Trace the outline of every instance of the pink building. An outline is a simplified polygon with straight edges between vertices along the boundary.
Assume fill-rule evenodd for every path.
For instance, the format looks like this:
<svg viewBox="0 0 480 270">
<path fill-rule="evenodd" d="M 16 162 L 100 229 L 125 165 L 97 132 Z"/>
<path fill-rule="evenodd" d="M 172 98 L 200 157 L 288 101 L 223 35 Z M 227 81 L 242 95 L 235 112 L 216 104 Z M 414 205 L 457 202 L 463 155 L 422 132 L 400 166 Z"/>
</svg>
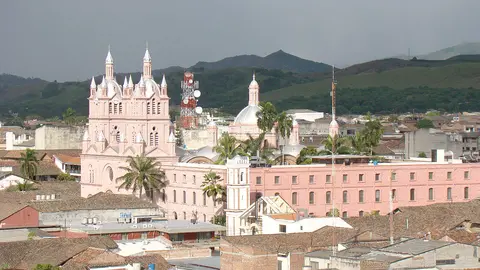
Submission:
<svg viewBox="0 0 480 270">
<path fill-rule="evenodd" d="M 392 192 L 393 202 L 393 208 L 401 206 L 416 206 L 444 202 L 460 202 L 477 198 L 480 194 L 480 164 L 474 163 L 424 162 L 408 162 L 369 164 L 335 164 L 335 177 L 332 176 L 332 166 L 327 164 L 309 165 L 274 166 L 270 168 L 251 168 L 250 184 L 251 200 L 259 196 L 267 196 L 280 195 L 295 209 L 305 209 L 314 216 L 325 216 L 332 208 L 332 202 L 343 217 L 358 216 L 377 211 L 381 214 L 389 213 L 389 193 Z"/>
</svg>

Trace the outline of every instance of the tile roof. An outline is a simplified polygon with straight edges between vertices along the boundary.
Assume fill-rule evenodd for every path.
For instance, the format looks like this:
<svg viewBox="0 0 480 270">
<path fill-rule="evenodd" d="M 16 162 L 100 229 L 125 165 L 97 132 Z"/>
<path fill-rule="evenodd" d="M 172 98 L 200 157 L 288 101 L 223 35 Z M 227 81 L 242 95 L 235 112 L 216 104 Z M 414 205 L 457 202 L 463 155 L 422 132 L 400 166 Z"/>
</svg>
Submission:
<svg viewBox="0 0 480 270">
<path fill-rule="evenodd" d="M 403 137 L 402 139 L 398 139 L 384 140 L 380 141 L 379 145 L 378 146 L 374 148 L 374 153 L 378 155 L 392 155 L 399 152 L 404 152 L 405 145 Z"/>
<path fill-rule="evenodd" d="M 37 176 L 48 176 L 53 175 L 53 176 L 61 174 L 62 172 L 55 164 L 52 160 L 40 160 L 37 166 Z M 13 172 L 16 174 L 22 175 L 23 174 L 21 170 L 20 163 L 16 163 L 18 165 L 13 167 Z"/>
<path fill-rule="evenodd" d="M 0 221 L 1 221 L 13 214 L 26 207 L 28 206 L 24 204 L 8 203 L 0 203 Z"/>
<path fill-rule="evenodd" d="M 288 213 L 286 214 L 273 214 L 268 216 L 272 218 L 275 219 L 292 220 L 296 220 L 296 213 Z"/>
<path fill-rule="evenodd" d="M 61 200 L 64 200 L 78 198 L 81 196 L 80 189 L 80 184 L 74 181 L 43 181 L 34 184 L 34 190 L 22 192 L 8 191 L 4 190 L 0 191 L 0 204 L 5 203 L 22 203 L 26 204 L 31 201 L 35 199 L 36 195 L 47 195 L 54 194 L 58 195 Z"/>
<path fill-rule="evenodd" d="M 65 154 L 55 154 L 54 156 L 56 157 L 63 163 L 78 165 L 82 164 L 81 163 L 80 158 L 80 156 L 72 156 Z"/>
<path fill-rule="evenodd" d="M 91 247 L 103 249 L 114 249 L 119 247 L 117 245 L 113 240 L 108 237 L 93 236 L 86 238 L 76 238 L 72 239 L 66 238 L 56 238 L 37 240 L 32 240 L 0 243 L 0 262 L 7 264 L 12 268 L 19 269 L 31 269 L 38 264 L 50 264 L 56 266 L 60 265 L 76 255 Z"/>
</svg>

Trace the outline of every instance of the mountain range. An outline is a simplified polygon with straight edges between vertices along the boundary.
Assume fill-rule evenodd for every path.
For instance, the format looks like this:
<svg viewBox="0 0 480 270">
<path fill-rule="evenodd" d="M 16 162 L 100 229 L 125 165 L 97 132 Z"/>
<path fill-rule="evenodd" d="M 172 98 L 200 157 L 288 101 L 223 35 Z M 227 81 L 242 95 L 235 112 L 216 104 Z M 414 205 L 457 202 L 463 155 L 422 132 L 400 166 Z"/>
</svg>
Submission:
<svg viewBox="0 0 480 270">
<path fill-rule="evenodd" d="M 480 55 L 459 55 L 443 60 L 434 61 L 417 59 L 405 60 L 394 58 L 371 61 L 336 70 L 337 90 L 337 112 L 342 113 L 399 113 L 413 110 L 420 111 L 435 109 L 450 111 L 480 111 L 480 103 L 471 101 L 480 99 Z M 299 58 L 281 50 L 264 57 L 245 55 L 231 57 L 215 62 L 200 62 L 187 69 L 195 72 L 195 80 L 199 80 L 202 95 L 199 99 L 199 105 L 208 108 L 219 108 L 223 111 L 234 115 L 246 105 L 248 93 L 247 88 L 254 70 L 261 89 L 261 100 L 273 102 L 280 110 L 295 108 L 305 108 L 326 112 L 330 111 L 331 101 L 330 93 L 331 73 L 329 65 Z M 59 83 L 4 74 L 0 76 L 0 116 L 8 117 L 11 112 L 18 112 L 21 116 L 36 115 L 44 117 L 58 116 L 69 107 L 74 108 L 79 114 L 86 115 L 88 110 L 89 81 Z M 166 72 L 172 108 L 180 103 L 180 83 L 185 69 L 181 67 L 170 67 L 166 69 L 152 71 L 158 83 L 162 74 Z M 141 73 L 132 73 L 133 81 L 138 81 Z M 98 84 L 101 80 L 101 74 L 95 78 Z M 126 74 L 116 74 L 118 79 Z M 124 79 L 119 79 L 120 85 Z"/>
<path fill-rule="evenodd" d="M 426 54 L 408 56 L 406 55 L 400 55 L 393 57 L 405 60 L 409 60 L 414 57 L 418 59 L 429 60 L 444 60 L 449 59 L 456 56 L 463 55 L 480 55 L 480 42 L 468 42 L 449 47 L 436 51 Z"/>
</svg>

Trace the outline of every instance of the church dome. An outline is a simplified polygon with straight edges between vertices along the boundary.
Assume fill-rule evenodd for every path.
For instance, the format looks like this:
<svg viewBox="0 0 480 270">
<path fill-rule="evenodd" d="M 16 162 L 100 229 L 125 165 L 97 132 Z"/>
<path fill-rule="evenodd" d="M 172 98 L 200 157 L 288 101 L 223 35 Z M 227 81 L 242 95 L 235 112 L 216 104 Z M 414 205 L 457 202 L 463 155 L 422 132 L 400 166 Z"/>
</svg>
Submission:
<svg viewBox="0 0 480 270">
<path fill-rule="evenodd" d="M 120 97 L 118 98 L 122 97 L 122 90 L 120 86 L 115 80 L 105 79 L 106 86 L 107 90 L 107 95 L 110 99 L 111 98 L 115 96 Z"/>
<path fill-rule="evenodd" d="M 153 78 L 147 78 L 149 79 L 144 79 L 145 83 L 146 91 L 146 96 L 148 97 L 152 96 L 155 92 L 157 93 L 161 93 L 158 85 L 154 80 Z"/>
<path fill-rule="evenodd" d="M 241 110 L 240 112 L 236 117 L 234 121 L 234 124 L 246 124 L 255 125 L 257 124 L 257 120 L 258 118 L 256 114 L 260 111 L 260 107 L 256 105 L 250 105 Z"/>
</svg>

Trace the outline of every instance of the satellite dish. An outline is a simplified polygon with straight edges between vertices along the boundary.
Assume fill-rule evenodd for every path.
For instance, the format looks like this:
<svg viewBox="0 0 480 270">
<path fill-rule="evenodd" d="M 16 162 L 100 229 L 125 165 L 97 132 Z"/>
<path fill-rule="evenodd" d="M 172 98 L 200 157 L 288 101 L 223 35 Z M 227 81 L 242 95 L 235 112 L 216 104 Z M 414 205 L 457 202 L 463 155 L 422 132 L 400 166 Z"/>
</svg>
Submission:
<svg viewBox="0 0 480 270">
<path fill-rule="evenodd" d="M 193 94 L 195 95 L 193 96 L 197 98 L 201 96 L 201 92 L 199 90 L 195 90 Z"/>
<path fill-rule="evenodd" d="M 183 102 L 184 104 L 188 104 L 188 99 L 184 99 Z"/>
<path fill-rule="evenodd" d="M 202 107 L 197 107 L 196 106 L 195 111 L 197 114 L 201 114 L 203 111 Z"/>
<path fill-rule="evenodd" d="M 193 82 L 193 80 L 191 79 L 188 81 L 191 85 Z"/>
</svg>

